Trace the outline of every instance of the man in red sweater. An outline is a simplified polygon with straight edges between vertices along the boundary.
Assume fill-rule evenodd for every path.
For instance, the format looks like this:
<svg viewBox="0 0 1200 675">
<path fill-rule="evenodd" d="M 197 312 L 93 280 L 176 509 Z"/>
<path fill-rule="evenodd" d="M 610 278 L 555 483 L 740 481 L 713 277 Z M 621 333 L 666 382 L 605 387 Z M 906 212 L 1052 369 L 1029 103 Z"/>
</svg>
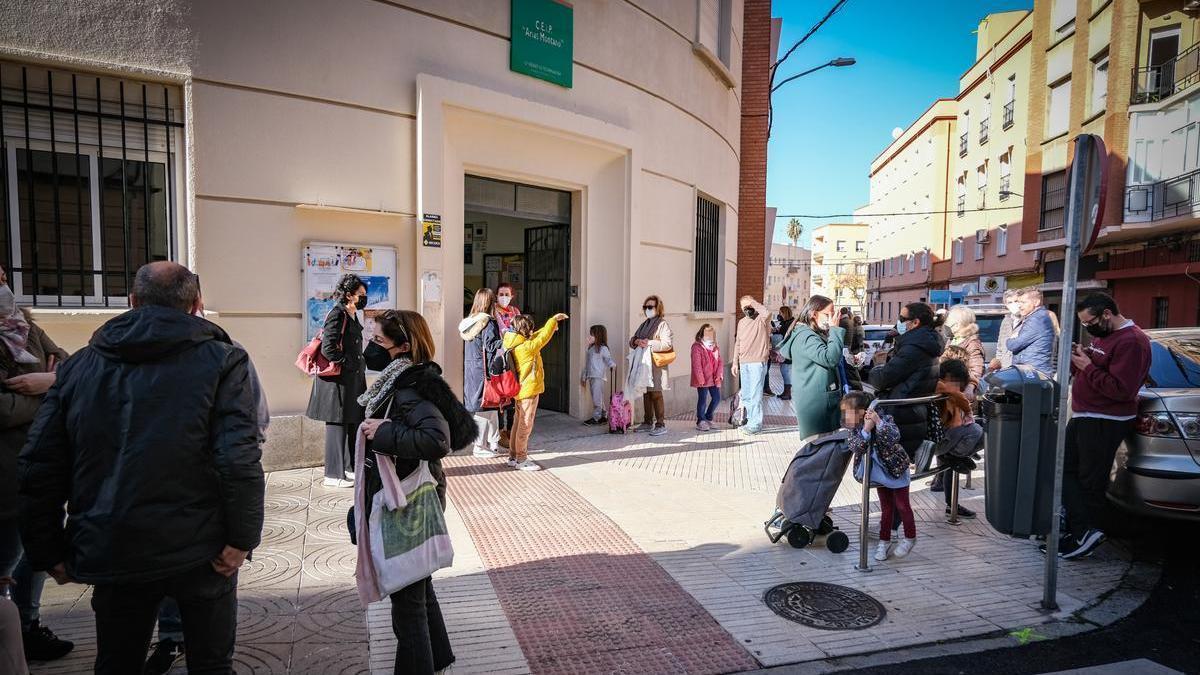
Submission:
<svg viewBox="0 0 1200 675">
<path fill-rule="evenodd" d="M 1059 554 L 1065 560 L 1087 557 L 1106 540 L 1101 525 L 1107 505 L 1106 492 L 1116 450 L 1133 428 L 1138 409 L 1138 393 L 1148 374 L 1151 361 L 1151 350 L 1148 338 L 1133 322 L 1121 315 L 1114 300 L 1106 294 L 1096 293 L 1085 298 L 1075 307 L 1080 323 L 1093 338 L 1088 347 L 1072 346 L 1071 358 L 1072 384 L 1072 416 L 1067 427 L 1063 483 L 1063 498 L 1069 531 L 1060 543 Z"/>
</svg>

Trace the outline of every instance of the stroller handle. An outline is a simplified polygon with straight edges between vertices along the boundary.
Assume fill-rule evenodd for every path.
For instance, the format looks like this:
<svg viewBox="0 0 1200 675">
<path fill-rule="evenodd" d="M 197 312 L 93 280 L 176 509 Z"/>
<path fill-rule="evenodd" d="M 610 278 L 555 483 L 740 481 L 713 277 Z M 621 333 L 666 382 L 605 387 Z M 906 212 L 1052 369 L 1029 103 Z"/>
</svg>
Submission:
<svg viewBox="0 0 1200 675">
<path fill-rule="evenodd" d="M 935 402 L 946 398 L 945 394 L 935 395 L 901 399 L 876 399 L 872 401 L 868 408 L 870 410 L 874 410 L 881 406 L 895 406 L 912 405 Z"/>
</svg>

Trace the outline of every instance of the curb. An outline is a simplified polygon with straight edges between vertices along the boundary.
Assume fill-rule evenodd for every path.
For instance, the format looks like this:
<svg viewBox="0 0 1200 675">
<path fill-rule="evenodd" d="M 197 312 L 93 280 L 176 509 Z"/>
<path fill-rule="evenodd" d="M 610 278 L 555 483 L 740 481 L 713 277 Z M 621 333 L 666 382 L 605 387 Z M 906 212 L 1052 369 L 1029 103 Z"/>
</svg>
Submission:
<svg viewBox="0 0 1200 675">
<path fill-rule="evenodd" d="M 997 631 L 982 635 L 895 649 L 886 649 L 855 655 L 805 661 L 756 670 L 749 673 L 769 673 L 778 675 L 834 673 L 903 663 L 937 657 L 962 655 L 1020 646 L 1009 631 Z M 1145 562 L 1133 561 L 1118 586 L 1089 605 L 1061 618 L 1035 627 L 1041 639 L 1052 640 L 1081 634 L 1109 626 L 1128 616 L 1147 600 L 1161 577 L 1162 569 L 1160 565 Z"/>
</svg>

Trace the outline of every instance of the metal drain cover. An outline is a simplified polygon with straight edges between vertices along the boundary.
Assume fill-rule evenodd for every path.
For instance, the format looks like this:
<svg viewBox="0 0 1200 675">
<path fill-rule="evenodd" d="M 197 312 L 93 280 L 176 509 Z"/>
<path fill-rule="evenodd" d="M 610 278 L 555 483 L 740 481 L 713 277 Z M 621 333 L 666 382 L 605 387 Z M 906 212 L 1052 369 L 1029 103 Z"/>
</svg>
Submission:
<svg viewBox="0 0 1200 675">
<path fill-rule="evenodd" d="M 886 608 L 872 597 L 855 589 L 832 584 L 816 582 L 792 582 L 770 588 L 764 595 L 764 602 L 775 613 L 789 620 L 822 630 L 862 630 L 880 623 L 886 615 Z"/>
</svg>

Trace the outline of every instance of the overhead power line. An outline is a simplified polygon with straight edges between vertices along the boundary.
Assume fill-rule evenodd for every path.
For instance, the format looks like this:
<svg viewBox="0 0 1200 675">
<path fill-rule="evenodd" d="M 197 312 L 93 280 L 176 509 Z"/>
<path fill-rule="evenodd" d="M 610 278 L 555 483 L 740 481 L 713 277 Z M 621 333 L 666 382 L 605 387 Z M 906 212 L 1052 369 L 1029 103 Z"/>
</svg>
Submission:
<svg viewBox="0 0 1200 675">
<path fill-rule="evenodd" d="M 911 212 L 881 213 L 843 214 L 814 215 L 810 214 L 786 214 L 776 215 L 775 219 L 785 218 L 831 219 L 836 218 L 859 218 L 893 216 L 935 215 L 984 212 L 1024 208 L 1021 204 L 1012 206 L 995 207 L 976 209 L 951 210 L 937 211 Z"/>
</svg>

